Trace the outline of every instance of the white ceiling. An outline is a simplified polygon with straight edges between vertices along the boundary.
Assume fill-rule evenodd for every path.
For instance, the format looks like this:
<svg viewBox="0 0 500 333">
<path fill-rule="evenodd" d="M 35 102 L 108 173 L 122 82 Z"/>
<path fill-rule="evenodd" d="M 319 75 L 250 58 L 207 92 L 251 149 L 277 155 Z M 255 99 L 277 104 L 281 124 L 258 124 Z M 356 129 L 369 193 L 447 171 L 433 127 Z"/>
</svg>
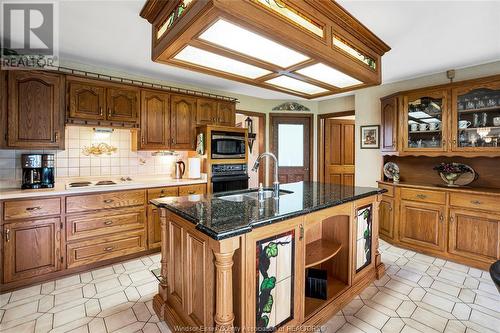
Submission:
<svg viewBox="0 0 500 333">
<path fill-rule="evenodd" d="M 500 60 L 500 1 L 347 1 L 340 1 L 344 7 L 390 46 L 392 50 L 384 56 L 382 65 L 383 82 L 392 82 L 447 70 Z M 150 23 L 138 16 L 145 0 L 86 1 L 70 0 L 61 0 L 59 8 L 60 54 L 62 59 L 98 66 L 183 84 L 270 99 L 297 98 L 285 94 L 215 77 L 155 63 L 151 61 L 150 34 Z"/>
</svg>

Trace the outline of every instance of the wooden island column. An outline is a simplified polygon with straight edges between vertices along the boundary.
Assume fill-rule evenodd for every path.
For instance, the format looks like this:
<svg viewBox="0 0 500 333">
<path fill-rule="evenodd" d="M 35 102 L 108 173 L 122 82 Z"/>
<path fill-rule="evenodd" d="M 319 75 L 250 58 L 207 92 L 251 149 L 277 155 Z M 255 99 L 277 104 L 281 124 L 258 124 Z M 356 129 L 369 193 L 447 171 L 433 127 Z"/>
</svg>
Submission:
<svg viewBox="0 0 500 333">
<path fill-rule="evenodd" d="M 239 248 L 239 237 L 237 237 L 219 241 L 215 241 L 211 244 L 215 259 L 215 267 L 216 271 L 215 276 L 216 279 L 215 284 L 215 314 L 214 319 L 216 326 L 215 328 L 216 332 L 224 332 L 233 331 L 234 325 L 233 286 L 233 257 L 235 250 Z"/>
</svg>

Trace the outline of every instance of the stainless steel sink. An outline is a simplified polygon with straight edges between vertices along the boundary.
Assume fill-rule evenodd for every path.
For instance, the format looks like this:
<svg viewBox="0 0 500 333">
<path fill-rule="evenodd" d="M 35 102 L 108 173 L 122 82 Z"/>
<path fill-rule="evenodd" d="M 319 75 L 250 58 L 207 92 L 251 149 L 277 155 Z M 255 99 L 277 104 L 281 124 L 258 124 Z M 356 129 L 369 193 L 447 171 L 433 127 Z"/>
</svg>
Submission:
<svg viewBox="0 0 500 333">
<path fill-rule="evenodd" d="M 221 199 L 229 201 L 238 202 L 242 202 L 246 200 L 258 200 L 258 190 L 256 189 L 252 189 L 245 192 L 235 193 L 237 194 L 221 195 L 217 197 Z M 264 192 L 264 199 L 272 198 L 273 196 L 273 190 L 271 189 L 265 189 Z M 280 196 L 288 194 L 293 193 L 293 192 L 285 190 L 280 190 Z"/>
</svg>

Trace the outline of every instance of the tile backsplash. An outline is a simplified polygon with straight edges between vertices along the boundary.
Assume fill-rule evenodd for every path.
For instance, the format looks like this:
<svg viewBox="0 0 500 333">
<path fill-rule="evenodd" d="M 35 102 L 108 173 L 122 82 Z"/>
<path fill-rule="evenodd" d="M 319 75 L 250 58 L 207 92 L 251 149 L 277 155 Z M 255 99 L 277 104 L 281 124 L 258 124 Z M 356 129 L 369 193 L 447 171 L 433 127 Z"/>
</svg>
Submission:
<svg viewBox="0 0 500 333">
<path fill-rule="evenodd" d="M 56 177 L 116 176 L 139 175 L 169 175 L 173 170 L 173 163 L 178 159 L 187 160 L 187 152 L 178 152 L 179 156 L 152 156 L 152 152 L 146 151 L 135 152 L 131 150 L 131 132 L 127 129 L 114 129 L 112 133 L 95 133 L 92 127 L 66 126 L 65 139 L 65 150 L 0 150 L 0 188 L 17 187 L 21 181 L 21 174 L 20 155 L 28 153 L 51 153 L 55 155 Z M 110 155 L 92 156 L 86 156 L 83 152 L 84 147 L 105 142 L 118 150 Z"/>
</svg>

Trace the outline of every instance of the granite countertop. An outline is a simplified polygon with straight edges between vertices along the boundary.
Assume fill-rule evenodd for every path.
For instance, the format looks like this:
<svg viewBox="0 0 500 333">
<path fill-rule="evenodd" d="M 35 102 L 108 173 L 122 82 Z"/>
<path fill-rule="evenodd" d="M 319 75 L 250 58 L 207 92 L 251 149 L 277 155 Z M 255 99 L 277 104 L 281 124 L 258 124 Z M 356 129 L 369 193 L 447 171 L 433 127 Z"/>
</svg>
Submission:
<svg viewBox="0 0 500 333">
<path fill-rule="evenodd" d="M 159 187 L 178 186 L 207 183 L 207 178 L 205 173 L 200 179 L 175 179 L 165 176 L 131 176 L 134 181 L 128 182 L 120 182 L 120 176 L 81 177 L 56 178 L 55 187 L 50 189 L 31 189 L 9 188 L 4 188 L 0 189 L 0 200 L 22 198 L 29 198 L 47 196 L 54 196 L 80 194 L 96 192 L 117 191 L 150 188 Z M 65 184 L 72 182 L 85 181 L 88 180 L 111 180 L 116 181 L 119 185 L 107 186 L 102 186 L 82 187 L 67 189 Z"/>
<path fill-rule="evenodd" d="M 231 237 L 250 232 L 253 228 L 273 223 L 351 201 L 385 192 L 386 190 L 377 188 L 345 186 L 315 182 L 297 182 L 299 183 L 282 184 L 280 189 L 293 192 L 279 196 L 279 200 L 270 197 L 260 204 L 258 200 L 247 198 L 240 202 L 230 201 L 219 198 L 220 194 L 193 195 L 189 196 L 154 199 L 149 202 L 159 207 L 164 207 L 196 225 L 197 229 L 217 240 Z M 224 195 L 241 193 L 241 191 L 223 193 Z"/>
</svg>

